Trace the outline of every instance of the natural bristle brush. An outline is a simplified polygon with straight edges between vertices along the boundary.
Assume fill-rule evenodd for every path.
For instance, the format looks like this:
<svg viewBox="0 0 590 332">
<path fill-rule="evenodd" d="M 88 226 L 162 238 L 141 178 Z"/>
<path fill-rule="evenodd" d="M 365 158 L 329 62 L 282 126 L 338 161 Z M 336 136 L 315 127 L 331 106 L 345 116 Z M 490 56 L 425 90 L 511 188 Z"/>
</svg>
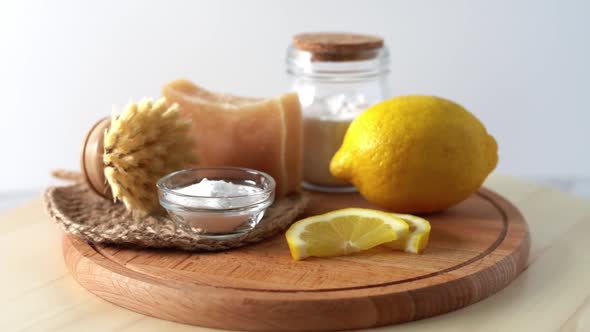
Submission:
<svg viewBox="0 0 590 332">
<path fill-rule="evenodd" d="M 147 98 L 136 104 L 131 103 L 119 115 L 114 111 L 111 118 L 105 118 L 94 125 L 87 134 L 83 144 L 81 158 L 81 168 L 90 187 L 102 196 L 123 202 L 128 209 L 138 216 L 162 211 L 158 200 L 156 182 L 166 174 L 188 167 L 196 162 L 196 158 L 193 154 L 195 143 L 189 135 L 191 122 L 182 118 L 177 104 L 170 105 L 163 97 L 155 102 Z"/>
</svg>

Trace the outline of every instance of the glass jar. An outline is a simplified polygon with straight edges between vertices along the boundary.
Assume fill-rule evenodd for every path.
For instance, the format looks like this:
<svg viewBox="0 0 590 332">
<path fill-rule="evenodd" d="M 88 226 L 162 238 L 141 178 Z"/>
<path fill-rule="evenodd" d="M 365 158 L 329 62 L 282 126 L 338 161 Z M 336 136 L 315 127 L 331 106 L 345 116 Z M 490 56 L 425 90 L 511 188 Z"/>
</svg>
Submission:
<svg viewBox="0 0 590 332">
<path fill-rule="evenodd" d="M 389 55 L 381 37 L 344 33 L 309 33 L 294 36 L 287 53 L 287 71 L 291 78 L 292 90 L 298 93 L 304 117 L 303 130 L 304 151 L 303 184 L 306 189 L 331 192 L 343 192 L 356 190 L 350 184 L 332 176 L 329 170 L 330 161 L 335 153 L 340 147 L 344 136 L 351 121 L 367 108 L 372 105 L 388 98 L 387 76 L 389 69 Z"/>
</svg>

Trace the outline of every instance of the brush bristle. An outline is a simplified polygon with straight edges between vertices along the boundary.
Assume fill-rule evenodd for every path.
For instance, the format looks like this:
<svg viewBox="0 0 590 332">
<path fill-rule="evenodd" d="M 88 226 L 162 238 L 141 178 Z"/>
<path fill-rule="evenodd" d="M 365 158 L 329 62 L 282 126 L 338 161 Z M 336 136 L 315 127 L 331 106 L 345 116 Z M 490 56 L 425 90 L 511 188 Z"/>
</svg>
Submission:
<svg viewBox="0 0 590 332">
<path fill-rule="evenodd" d="M 105 164 L 105 175 L 110 186 L 115 200 L 122 201 L 128 209 L 138 216 L 163 211 L 158 201 L 156 182 L 163 176 L 171 172 L 182 169 L 196 162 L 196 158 L 193 153 L 195 143 L 189 135 L 191 123 L 181 117 L 177 103 L 169 105 L 163 97 L 155 102 L 149 99 L 145 99 L 136 104 L 130 103 L 120 115 L 113 113 L 110 126 L 105 132 L 104 141 L 105 150 L 103 160 Z"/>
</svg>

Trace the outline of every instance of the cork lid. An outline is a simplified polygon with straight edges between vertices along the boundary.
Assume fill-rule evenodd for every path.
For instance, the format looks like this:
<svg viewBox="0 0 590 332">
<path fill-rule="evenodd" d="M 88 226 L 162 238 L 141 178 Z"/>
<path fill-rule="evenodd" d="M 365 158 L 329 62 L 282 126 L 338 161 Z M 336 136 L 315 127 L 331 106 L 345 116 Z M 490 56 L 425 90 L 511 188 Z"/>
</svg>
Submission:
<svg viewBox="0 0 590 332">
<path fill-rule="evenodd" d="M 313 61 L 350 61 L 371 59 L 376 57 L 384 44 L 383 38 L 378 36 L 352 33 L 319 32 L 315 33 L 304 33 L 293 36 L 293 46 L 299 50 L 311 52 Z"/>
</svg>

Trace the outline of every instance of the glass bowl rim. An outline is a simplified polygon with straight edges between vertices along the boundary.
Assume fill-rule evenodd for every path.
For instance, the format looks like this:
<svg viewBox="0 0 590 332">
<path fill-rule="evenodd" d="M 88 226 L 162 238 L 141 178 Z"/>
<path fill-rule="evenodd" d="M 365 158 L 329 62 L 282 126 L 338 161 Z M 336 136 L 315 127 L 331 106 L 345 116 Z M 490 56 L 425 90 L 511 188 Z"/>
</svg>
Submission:
<svg viewBox="0 0 590 332">
<path fill-rule="evenodd" d="M 167 194 L 185 198 L 204 199 L 216 199 L 248 198 L 261 196 L 264 197 L 268 195 L 271 197 L 276 188 L 276 182 L 272 176 L 264 172 L 253 169 L 242 167 L 234 167 L 224 166 L 222 167 L 199 167 L 184 169 L 170 173 L 159 179 L 156 184 L 157 188 Z M 264 189 L 258 187 L 263 191 L 252 194 L 246 194 L 223 196 L 203 196 L 191 195 L 180 193 L 165 185 L 165 182 L 179 175 L 184 174 L 195 173 L 201 171 L 221 171 L 235 171 L 249 174 L 262 176 L 266 180 L 269 182 L 268 188 Z M 265 201 L 263 199 L 259 202 Z"/>
</svg>

